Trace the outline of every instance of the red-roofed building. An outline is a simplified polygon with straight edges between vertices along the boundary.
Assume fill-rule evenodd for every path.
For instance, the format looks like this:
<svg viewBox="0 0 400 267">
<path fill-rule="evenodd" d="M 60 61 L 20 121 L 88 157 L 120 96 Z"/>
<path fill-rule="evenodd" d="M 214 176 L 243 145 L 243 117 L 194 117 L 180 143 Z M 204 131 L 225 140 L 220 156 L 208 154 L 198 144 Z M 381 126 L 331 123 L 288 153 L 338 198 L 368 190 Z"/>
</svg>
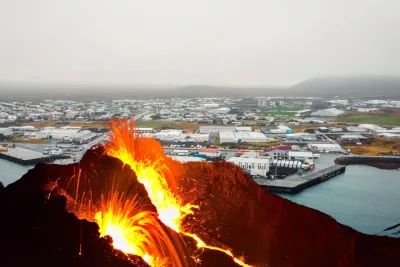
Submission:
<svg viewBox="0 0 400 267">
<path fill-rule="evenodd" d="M 199 154 L 205 155 L 208 158 L 215 158 L 220 156 L 221 154 L 221 149 L 215 148 L 200 148 L 199 150 Z"/>
</svg>

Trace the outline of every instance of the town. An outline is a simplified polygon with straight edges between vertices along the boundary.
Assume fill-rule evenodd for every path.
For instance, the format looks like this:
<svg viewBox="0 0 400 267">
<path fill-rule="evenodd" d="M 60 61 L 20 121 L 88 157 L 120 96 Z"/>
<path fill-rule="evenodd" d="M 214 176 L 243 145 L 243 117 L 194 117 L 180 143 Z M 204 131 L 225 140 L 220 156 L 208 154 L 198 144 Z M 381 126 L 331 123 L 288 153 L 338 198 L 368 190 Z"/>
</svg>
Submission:
<svg viewBox="0 0 400 267">
<path fill-rule="evenodd" d="M 95 144 L 107 142 L 107 120 L 115 118 L 133 118 L 135 122 L 135 132 L 141 136 L 154 138 L 162 144 L 166 154 L 181 162 L 194 161 L 210 161 L 218 159 L 224 159 L 239 166 L 261 184 L 265 183 L 264 178 L 269 178 L 274 183 L 275 178 L 290 178 L 292 174 L 315 173 L 332 165 L 332 154 L 386 155 L 395 156 L 400 153 L 400 101 L 387 99 L 353 100 L 306 98 L 287 98 L 257 97 L 237 98 L 221 97 L 221 98 L 112 100 L 86 102 L 55 100 L 45 100 L 39 103 L 29 102 L 0 102 L 0 139 L 3 145 L 0 156 L 8 158 L 18 158 L 22 165 L 48 161 L 51 156 L 59 162 L 69 163 L 79 160 L 88 148 Z"/>
</svg>

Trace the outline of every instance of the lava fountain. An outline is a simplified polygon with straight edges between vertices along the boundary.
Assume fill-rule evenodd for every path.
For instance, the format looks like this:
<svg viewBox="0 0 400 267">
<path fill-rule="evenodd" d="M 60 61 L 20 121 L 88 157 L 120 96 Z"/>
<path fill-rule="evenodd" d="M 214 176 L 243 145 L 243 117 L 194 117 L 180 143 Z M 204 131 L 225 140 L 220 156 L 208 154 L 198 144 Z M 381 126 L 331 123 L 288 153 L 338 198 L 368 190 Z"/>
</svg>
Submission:
<svg viewBox="0 0 400 267">
<path fill-rule="evenodd" d="M 67 208 L 81 219 L 85 219 L 97 223 L 99 227 L 100 236 L 111 236 L 113 240 L 113 247 L 128 254 L 132 254 L 140 256 L 151 266 L 187 266 L 191 264 L 184 258 L 189 256 L 188 252 L 184 249 L 183 241 L 175 236 L 171 236 L 170 230 L 168 230 L 158 218 L 157 211 L 145 195 L 145 189 L 137 186 L 132 175 L 127 175 L 128 172 L 121 170 L 113 170 L 105 175 L 97 172 L 103 172 L 99 166 L 93 166 L 94 168 L 86 170 L 78 169 L 75 175 L 69 179 L 66 185 L 60 185 L 61 181 L 58 181 L 57 186 L 62 188 L 66 188 L 64 195 L 67 196 Z M 100 177 L 109 177 L 105 180 Z"/>
<path fill-rule="evenodd" d="M 209 245 L 197 235 L 188 231 L 184 224 L 187 216 L 201 211 L 198 206 L 188 202 L 184 203 L 178 192 L 176 177 L 181 177 L 184 172 L 184 166 L 180 163 L 169 158 L 165 155 L 161 146 L 156 140 L 135 134 L 133 120 L 111 120 L 110 127 L 109 143 L 105 146 L 105 154 L 119 160 L 124 164 L 123 169 L 130 168 L 131 176 L 123 175 L 123 171 L 117 170 L 106 175 L 97 172 L 104 172 L 110 170 L 102 170 L 101 166 L 95 166 L 85 170 L 77 169 L 76 174 L 61 188 L 65 188 L 66 195 L 69 200 L 68 210 L 76 214 L 80 218 L 98 223 L 101 236 L 112 236 L 114 248 L 118 249 L 126 253 L 141 256 L 150 266 L 189 266 L 199 262 L 199 258 L 191 254 L 183 237 L 190 238 L 198 249 L 207 249 L 221 252 L 231 257 L 233 261 L 242 266 L 250 266 L 240 259 L 234 256 L 230 249 Z"/>
<path fill-rule="evenodd" d="M 108 155 L 119 159 L 125 164 L 129 165 L 136 174 L 139 182 L 143 184 L 153 205 L 156 207 L 159 219 L 166 225 L 177 232 L 194 239 L 198 248 L 216 250 L 224 253 L 233 258 L 236 263 L 242 266 L 250 266 L 238 258 L 234 257 L 230 250 L 208 245 L 199 237 L 196 234 L 185 232 L 182 224 L 185 217 L 190 214 L 193 214 L 195 209 L 198 209 L 198 206 L 183 202 L 177 194 L 175 176 L 173 174 L 179 172 L 182 167 L 178 162 L 175 162 L 166 157 L 159 143 L 155 139 L 142 137 L 134 132 L 134 121 L 122 120 L 111 120 L 110 125 L 111 133 L 109 142 L 105 148 Z"/>
</svg>

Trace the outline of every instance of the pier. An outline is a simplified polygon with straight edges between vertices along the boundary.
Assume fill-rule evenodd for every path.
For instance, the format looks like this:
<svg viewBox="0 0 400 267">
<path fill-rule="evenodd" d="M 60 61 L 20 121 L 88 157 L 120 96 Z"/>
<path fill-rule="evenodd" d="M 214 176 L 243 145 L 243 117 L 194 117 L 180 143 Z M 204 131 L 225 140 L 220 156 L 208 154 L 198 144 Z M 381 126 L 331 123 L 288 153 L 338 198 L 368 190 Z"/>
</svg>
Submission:
<svg viewBox="0 0 400 267">
<path fill-rule="evenodd" d="M 0 158 L 6 160 L 19 164 L 24 165 L 34 165 L 38 163 L 48 163 L 52 161 L 52 160 L 61 159 L 65 159 L 70 158 L 70 156 L 64 155 L 43 155 L 42 153 L 27 149 L 19 147 L 14 147 L 16 148 L 8 148 L 8 151 L 4 151 L 0 152 Z"/>
<path fill-rule="evenodd" d="M 331 178 L 339 174 L 344 172 L 346 167 L 342 165 L 333 165 L 320 170 L 317 170 L 302 174 L 294 174 L 287 177 L 283 179 L 276 179 L 272 180 L 268 179 L 254 179 L 258 184 L 265 189 L 272 192 L 283 193 L 288 193 L 292 194 L 300 192 L 302 190 L 322 182 Z"/>
</svg>

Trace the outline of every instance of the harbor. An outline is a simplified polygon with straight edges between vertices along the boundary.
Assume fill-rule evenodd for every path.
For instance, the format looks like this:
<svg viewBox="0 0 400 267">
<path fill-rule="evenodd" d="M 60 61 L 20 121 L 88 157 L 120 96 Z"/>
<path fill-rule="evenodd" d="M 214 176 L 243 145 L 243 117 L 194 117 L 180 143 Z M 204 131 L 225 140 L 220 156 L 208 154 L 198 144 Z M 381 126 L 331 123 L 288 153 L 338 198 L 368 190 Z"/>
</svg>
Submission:
<svg viewBox="0 0 400 267">
<path fill-rule="evenodd" d="M 2 151 L 0 154 L 0 158 L 6 160 L 22 165 L 34 165 L 40 163 L 48 163 L 53 161 L 54 160 L 67 159 L 71 157 L 67 155 L 43 155 L 43 153 L 42 153 L 28 149 L 16 146 L 17 147 L 10 148 L 9 147 L 7 151 Z"/>
<path fill-rule="evenodd" d="M 345 172 L 346 166 L 340 165 L 334 165 L 330 166 L 323 169 L 311 171 L 304 174 L 296 174 L 290 175 L 283 179 L 254 179 L 261 187 L 269 191 L 276 193 L 285 193 L 294 194 L 331 178 L 341 173 Z"/>
</svg>

